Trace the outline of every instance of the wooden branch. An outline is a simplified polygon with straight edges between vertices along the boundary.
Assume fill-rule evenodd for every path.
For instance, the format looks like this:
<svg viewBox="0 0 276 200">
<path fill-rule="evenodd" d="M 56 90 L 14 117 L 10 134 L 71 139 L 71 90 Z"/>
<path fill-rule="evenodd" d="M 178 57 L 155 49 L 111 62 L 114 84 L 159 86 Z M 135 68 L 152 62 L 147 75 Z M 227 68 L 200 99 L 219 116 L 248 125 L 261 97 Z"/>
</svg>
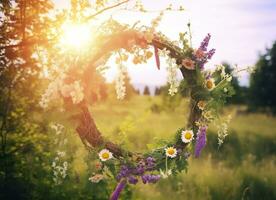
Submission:
<svg viewBox="0 0 276 200">
<path fill-rule="evenodd" d="M 101 41 L 97 44 L 99 50 L 92 58 L 91 64 L 95 63 L 103 57 L 110 56 L 112 51 L 123 49 L 129 50 L 132 46 L 144 44 L 146 43 L 153 46 L 159 50 L 166 49 L 170 52 L 170 57 L 175 58 L 177 63 L 180 64 L 185 57 L 182 52 L 180 48 L 176 46 L 171 44 L 170 41 L 165 40 L 156 36 L 151 43 L 148 43 L 141 35 L 138 31 L 134 30 L 126 30 L 119 33 L 114 34 L 101 39 Z M 126 152 L 117 145 L 112 143 L 113 142 L 104 141 L 87 107 L 82 105 L 82 112 L 81 116 L 80 124 L 77 129 L 77 131 L 80 136 L 82 140 L 86 141 L 93 147 L 97 147 L 101 145 L 108 149 L 112 152 L 115 157 L 119 157 L 124 156 Z M 195 89 L 191 89 L 191 97 L 190 113 L 187 125 L 187 127 L 191 128 L 195 126 L 196 121 L 200 115 L 199 111 L 196 108 L 197 101 L 195 101 L 192 97 L 195 92 Z M 191 85 L 195 82 L 196 76 L 196 72 L 193 70 L 188 70 L 182 67 L 180 70 L 183 76 Z M 183 145 L 177 147 L 183 149 L 187 146 L 183 144 Z M 127 152 L 127 155 L 132 155 L 132 152 Z"/>
<path fill-rule="evenodd" d="M 100 131 L 98 129 L 93 118 L 90 113 L 88 108 L 84 103 L 80 106 L 82 111 L 80 117 L 80 123 L 76 130 L 80 137 L 83 142 L 88 142 L 91 148 L 95 148 L 101 146 L 105 147 L 106 148 L 111 151 L 114 155 L 114 157 L 118 157 L 117 158 L 121 157 L 125 154 L 132 155 L 132 153 L 131 152 L 127 152 L 122 149 L 117 145 L 113 143 L 108 141 L 104 141 Z"/>
<path fill-rule="evenodd" d="M 94 18 L 99 15 L 108 10 L 110 10 L 116 7 L 120 7 L 119 6 L 124 4 L 130 1 L 131 0 L 126 0 L 121 2 L 120 2 L 116 4 L 106 7 L 92 15 L 87 17 L 85 20 L 86 21 L 88 21 Z"/>
</svg>

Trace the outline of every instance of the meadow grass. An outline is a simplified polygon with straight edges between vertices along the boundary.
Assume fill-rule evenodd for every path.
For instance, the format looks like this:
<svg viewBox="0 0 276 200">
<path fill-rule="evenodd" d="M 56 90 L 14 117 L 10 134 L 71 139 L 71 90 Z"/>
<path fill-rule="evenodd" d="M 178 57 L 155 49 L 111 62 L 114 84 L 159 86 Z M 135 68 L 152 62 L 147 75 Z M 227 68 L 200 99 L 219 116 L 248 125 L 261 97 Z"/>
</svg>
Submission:
<svg viewBox="0 0 276 200">
<path fill-rule="evenodd" d="M 148 185 L 138 184 L 138 187 L 134 187 L 134 192 L 133 199 L 152 199 L 150 200 L 175 199 L 276 199 L 276 167 L 275 163 L 276 159 L 276 118 L 271 117 L 261 114 L 248 114 L 236 112 L 237 107 L 230 107 L 226 109 L 225 114 L 232 113 L 232 120 L 229 127 L 229 133 L 222 147 L 218 150 L 216 130 L 215 126 L 211 126 L 208 135 L 208 143 L 206 148 L 198 160 L 193 157 L 189 158 L 189 169 L 187 174 L 184 173 L 176 177 L 172 177 L 155 185 Z M 114 100 L 94 105 L 91 109 L 97 124 L 105 136 L 116 142 L 121 142 L 131 150 L 142 151 L 146 150 L 149 146 L 148 144 L 154 143 L 156 138 L 162 139 L 168 139 L 173 137 L 176 130 L 181 127 L 185 126 L 186 120 L 188 116 L 188 101 L 184 99 L 178 107 L 173 111 L 164 111 L 157 113 L 152 112 L 150 108 L 154 104 L 161 104 L 161 97 L 137 96 L 128 101 L 120 101 Z"/>
</svg>

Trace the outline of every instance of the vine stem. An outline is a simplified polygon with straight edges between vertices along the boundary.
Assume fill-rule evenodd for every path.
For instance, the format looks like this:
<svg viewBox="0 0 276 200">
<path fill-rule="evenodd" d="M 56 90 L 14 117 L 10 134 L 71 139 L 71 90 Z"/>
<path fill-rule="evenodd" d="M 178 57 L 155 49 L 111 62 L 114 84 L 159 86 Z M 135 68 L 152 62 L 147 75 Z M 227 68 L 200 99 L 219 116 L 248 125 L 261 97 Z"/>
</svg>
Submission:
<svg viewBox="0 0 276 200">
<path fill-rule="evenodd" d="M 116 4 L 106 7 L 92 15 L 87 17 L 85 21 L 88 21 L 103 13 L 108 10 L 110 10 L 114 8 L 118 7 L 129 2 L 131 0 L 126 0 L 121 2 L 120 2 Z"/>
</svg>

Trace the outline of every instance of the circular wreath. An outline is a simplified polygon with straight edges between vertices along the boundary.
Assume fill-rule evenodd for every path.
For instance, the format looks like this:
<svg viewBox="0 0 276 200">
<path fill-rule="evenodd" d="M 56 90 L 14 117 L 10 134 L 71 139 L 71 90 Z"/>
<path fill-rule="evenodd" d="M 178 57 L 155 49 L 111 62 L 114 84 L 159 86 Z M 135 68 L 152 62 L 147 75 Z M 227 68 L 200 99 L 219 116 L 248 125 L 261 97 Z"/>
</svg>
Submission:
<svg viewBox="0 0 276 200">
<path fill-rule="evenodd" d="M 108 174 L 117 180 L 118 184 L 114 191 L 111 195 L 110 200 L 118 199 L 120 193 L 127 183 L 132 184 L 136 184 L 140 178 L 143 183 L 155 183 L 161 178 L 165 178 L 187 169 L 187 159 L 194 149 L 195 158 L 199 156 L 201 151 L 206 144 L 206 134 L 209 123 L 218 118 L 218 114 L 227 97 L 233 96 L 233 89 L 230 84 L 231 80 L 231 76 L 224 71 L 224 67 L 220 65 L 213 71 L 204 70 L 205 65 L 215 52 L 214 48 L 208 51 L 207 48 L 210 38 L 210 34 L 207 35 L 198 48 L 194 49 L 188 44 L 190 42 L 186 39 L 187 33 L 180 33 L 180 41 L 176 44 L 160 33 L 155 32 L 154 28 L 139 28 L 124 26 L 112 20 L 101 27 L 96 37 L 97 44 L 94 45 L 89 67 L 84 68 L 76 72 L 70 69 L 62 72 L 55 84 L 49 85 L 47 92 L 44 95 L 41 104 L 45 107 L 50 99 L 62 97 L 65 102 L 76 106 L 80 111 L 78 116 L 79 124 L 76 130 L 85 146 L 93 151 L 98 153 L 97 173 L 89 179 L 93 182 L 98 182 Z M 109 58 L 113 52 L 117 52 L 117 57 L 116 62 L 122 71 L 124 61 L 128 60 L 128 54 L 134 55 L 133 62 L 135 64 L 146 62 L 150 57 L 154 55 L 158 70 L 160 67 L 160 60 L 159 56 L 162 55 L 167 58 L 171 76 L 168 81 L 170 84 L 169 94 L 174 95 L 177 91 L 178 84 L 175 70 L 179 69 L 183 75 L 184 85 L 189 91 L 190 101 L 188 122 L 176 131 L 174 140 L 160 144 L 160 148 L 152 149 L 145 153 L 133 152 L 123 148 L 119 145 L 113 143 L 104 138 L 97 127 L 93 118 L 88 108 L 87 94 L 91 89 L 90 82 L 91 84 L 90 70 L 103 65 Z M 117 94 L 119 99 L 123 98 L 125 92 L 123 84 L 116 86 Z M 122 82 L 123 77 L 119 77 L 118 82 Z M 153 47 L 153 52 L 150 51 L 150 47 Z"/>
</svg>

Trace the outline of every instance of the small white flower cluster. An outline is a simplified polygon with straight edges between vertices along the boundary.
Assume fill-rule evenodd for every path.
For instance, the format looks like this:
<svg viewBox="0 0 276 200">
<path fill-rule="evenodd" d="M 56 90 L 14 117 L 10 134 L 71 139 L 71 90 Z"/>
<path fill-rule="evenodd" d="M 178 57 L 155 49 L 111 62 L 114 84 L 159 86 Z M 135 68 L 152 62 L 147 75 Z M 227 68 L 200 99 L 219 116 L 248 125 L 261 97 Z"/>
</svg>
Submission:
<svg viewBox="0 0 276 200">
<path fill-rule="evenodd" d="M 83 99 L 84 98 L 83 89 L 79 81 L 76 81 L 70 84 L 65 84 L 60 87 L 60 92 L 63 97 L 68 98 L 66 97 L 71 97 L 74 104 L 80 103 Z"/>
<path fill-rule="evenodd" d="M 221 71 L 221 75 L 220 73 L 222 79 L 224 79 L 228 81 L 229 82 L 231 82 L 232 78 L 232 76 L 231 75 L 226 73 L 225 70 L 225 66 L 221 65 L 216 65 L 216 71 Z"/>
<path fill-rule="evenodd" d="M 57 185 L 61 184 L 63 179 L 65 179 L 67 175 L 68 165 L 67 161 L 62 162 L 60 157 L 58 155 L 56 158 L 55 156 L 55 160 L 52 163 L 53 173 L 54 177 L 53 178 L 54 183 Z"/>
<path fill-rule="evenodd" d="M 230 122 L 232 117 L 230 116 L 232 115 L 228 115 L 226 119 L 221 123 L 218 126 L 217 124 L 218 134 L 218 144 L 220 147 L 223 143 L 225 138 L 228 134 L 228 126 Z"/>
<path fill-rule="evenodd" d="M 59 92 L 58 94 L 59 88 L 60 84 L 61 86 L 61 81 L 60 79 L 56 79 L 54 80 L 50 83 L 49 83 L 48 87 L 45 92 L 42 96 L 41 101 L 40 99 L 39 105 L 43 108 L 47 108 L 49 106 L 49 102 L 52 100 L 57 99 L 59 96 Z"/>
<path fill-rule="evenodd" d="M 126 91 L 125 80 L 124 81 L 125 77 L 126 67 L 121 63 L 120 63 L 116 66 L 118 66 L 118 72 L 115 82 L 115 87 L 117 95 L 117 99 L 121 100 L 124 99 L 125 95 L 126 95 Z"/>
<path fill-rule="evenodd" d="M 164 172 L 161 168 L 160 170 L 160 174 L 163 179 L 165 179 L 169 177 L 171 174 L 172 176 L 172 171 L 173 170 L 169 169 L 165 171 Z"/>
<path fill-rule="evenodd" d="M 60 93 L 63 97 L 68 98 L 66 97 L 71 97 L 73 103 L 76 104 L 80 103 L 83 99 L 84 97 L 83 88 L 80 82 L 81 81 L 74 81 L 73 83 L 67 84 L 64 83 L 64 78 L 58 78 L 54 80 L 48 85 L 48 86 L 39 103 L 41 107 L 46 108 L 49 106 L 49 102 L 52 100 L 57 99 L 60 97 Z"/>
<path fill-rule="evenodd" d="M 56 156 L 55 161 L 52 162 L 53 174 L 54 177 L 53 178 L 54 183 L 57 185 L 61 184 L 63 179 L 65 179 L 67 175 L 68 165 L 67 161 L 62 162 L 58 156 L 57 158 Z"/>
<path fill-rule="evenodd" d="M 63 179 L 65 179 L 67 175 L 68 165 L 67 161 L 65 161 L 66 152 L 61 150 L 58 150 L 56 151 L 56 155 L 52 163 L 53 175 L 53 180 L 56 185 L 57 185 L 61 184 Z M 54 123 L 49 126 L 55 131 L 56 137 L 63 137 L 63 134 L 65 129 L 63 125 L 56 123 Z M 55 144 L 57 144 L 59 148 L 60 149 L 62 148 L 62 145 L 66 144 L 67 140 L 65 138 L 64 141 L 59 143 L 57 142 L 59 141 L 55 141 Z"/>
<path fill-rule="evenodd" d="M 176 63 L 176 59 L 170 57 L 169 55 L 169 51 L 165 49 L 164 49 L 160 51 L 160 55 L 164 57 L 165 57 L 167 65 L 167 73 L 168 73 L 167 77 L 167 81 L 170 85 L 169 91 L 168 91 L 171 96 L 173 96 L 178 92 L 178 88 L 180 84 L 179 80 L 177 78 L 177 71 L 179 70 L 179 66 Z"/>
<path fill-rule="evenodd" d="M 80 82 L 79 81 L 75 81 L 72 85 L 71 83 L 71 88 L 72 86 L 71 90 L 70 95 L 74 104 L 76 104 L 80 103 L 83 99 L 84 97 L 83 88 Z"/>
<path fill-rule="evenodd" d="M 55 132 L 58 136 L 59 135 L 63 132 L 65 127 L 63 125 L 56 123 L 52 123 L 50 124 L 50 128 L 52 128 Z"/>
</svg>

